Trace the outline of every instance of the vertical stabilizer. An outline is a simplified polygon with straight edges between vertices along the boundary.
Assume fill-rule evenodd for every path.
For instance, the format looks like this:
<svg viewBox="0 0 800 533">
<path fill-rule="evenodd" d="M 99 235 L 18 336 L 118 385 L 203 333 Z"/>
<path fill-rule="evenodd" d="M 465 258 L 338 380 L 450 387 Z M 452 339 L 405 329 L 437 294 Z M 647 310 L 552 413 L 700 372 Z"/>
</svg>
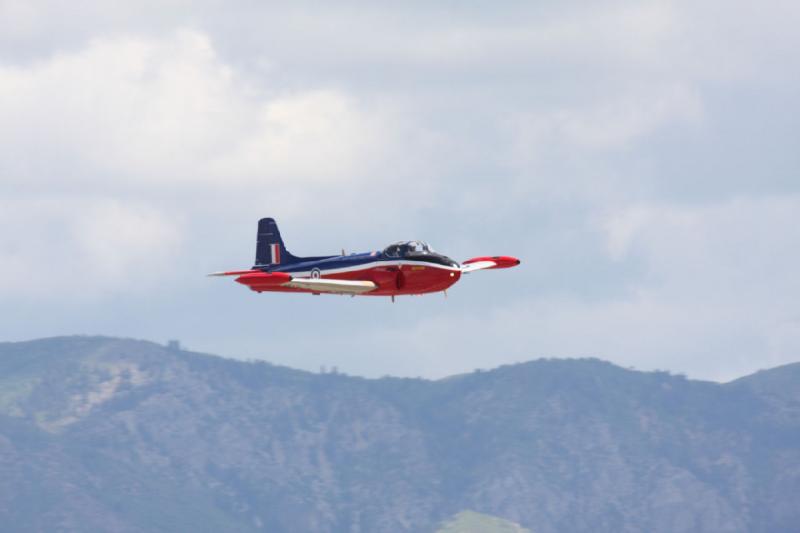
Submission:
<svg viewBox="0 0 800 533">
<path fill-rule="evenodd" d="M 295 262 L 296 258 L 286 250 L 277 225 L 274 219 L 270 218 L 263 218 L 258 222 L 257 243 L 255 267 L 280 265 Z"/>
</svg>

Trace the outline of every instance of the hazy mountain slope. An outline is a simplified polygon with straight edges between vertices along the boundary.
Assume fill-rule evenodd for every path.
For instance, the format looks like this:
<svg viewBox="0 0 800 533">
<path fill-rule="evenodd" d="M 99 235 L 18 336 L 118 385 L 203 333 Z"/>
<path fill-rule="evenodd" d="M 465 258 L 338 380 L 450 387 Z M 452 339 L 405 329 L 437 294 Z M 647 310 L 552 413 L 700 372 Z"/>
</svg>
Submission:
<svg viewBox="0 0 800 533">
<path fill-rule="evenodd" d="M 444 524 L 436 533 L 531 533 L 530 530 L 523 528 L 518 525 L 508 521 L 487 515 L 468 511 L 463 511 Z"/>
<path fill-rule="evenodd" d="M 750 388 L 761 395 L 776 395 L 786 399 L 800 401 L 800 363 L 794 363 L 767 370 L 762 370 L 751 375 L 736 380 L 730 383 L 729 386 L 737 386 Z"/>
<path fill-rule="evenodd" d="M 764 484 L 759 486 L 763 500 L 770 503 L 753 510 L 755 519 L 760 522 L 771 523 L 776 530 L 799 531 L 798 509 L 800 502 L 800 466 L 800 363 L 795 363 L 755 373 L 727 384 L 726 388 L 750 391 L 757 396 L 765 406 L 756 416 L 744 422 L 754 438 L 754 445 L 751 449 L 753 464 L 758 466 L 753 473 Z"/>
<path fill-rule="evenodd" d="M 331 374 L 319 375 L 258 363 L 248 363 L 167 349 L 149 342 L 76 336 L 0 345 L 0 523 L 3 531 L 183 531 L 366 532 L 433 531 L 446 519 L 466 508 L 507 519 L 539 533 L 559 531 L 797 531 L 800 513 L 800 410 L 793 393 L 781 394 L 775 388 L 791 389 L 796 382 L 777 369 L 767 390 L 743 379 L 726 385 L 688 380 L 663 373 L 634 373 L 597 360 L 539 361 L 432 382 L 412 379 L 369 380 Z"/>
</svg>

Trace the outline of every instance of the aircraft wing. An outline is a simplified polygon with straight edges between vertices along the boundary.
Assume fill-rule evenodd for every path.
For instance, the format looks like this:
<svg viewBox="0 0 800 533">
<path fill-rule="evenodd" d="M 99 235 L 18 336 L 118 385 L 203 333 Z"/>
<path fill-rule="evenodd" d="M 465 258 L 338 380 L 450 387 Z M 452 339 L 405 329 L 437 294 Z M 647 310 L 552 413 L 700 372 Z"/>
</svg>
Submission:
<svg viewBox="0 0 800 533">
<path fill-rule="evenodd" d="M 322 292 L 340 294 L 358 294 L 368 292 L 378 288 L 376 284 L 370 281 L 343 280 L 320 278 L 293 278 L 292 280 L 282 284 L 281 286 L 309 290 L 316 292 Z"/>
<path fill-rule="evenodd" d="M 461 264 L 461 269 L 462 273 L 468 273 L 479 270 L 488 269 L 508 268 L 516 266 L 520 264 L 520 260 L 516 258 L 508 256 L 485 256 L 470 259 Z"/>
<path fill-rule="evenodd" d="M 489 261 L 477 261 L 472 263 L 462 265 L 461 268 L 462 273 L 468 273 L 479 270 L 485 269 L 496 268 L 496 263 Z"/>
</svg>

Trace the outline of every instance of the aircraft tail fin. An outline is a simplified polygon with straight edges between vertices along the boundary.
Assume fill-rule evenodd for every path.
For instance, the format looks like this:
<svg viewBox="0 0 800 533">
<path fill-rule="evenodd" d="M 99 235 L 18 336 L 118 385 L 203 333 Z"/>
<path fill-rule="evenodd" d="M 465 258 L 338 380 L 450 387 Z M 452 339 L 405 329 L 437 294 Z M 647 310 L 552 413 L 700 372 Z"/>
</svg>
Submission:
<svg viewBox="0 0 800 533">
<path fill-rule="evenodd" d="M 298 259 L 286 250 L 278 228 L 277 224 L 273 218 L 264 218 L 258 221 L 258 228 L 255 267 L 271 266 L 296 262 Z"/>
</svg>

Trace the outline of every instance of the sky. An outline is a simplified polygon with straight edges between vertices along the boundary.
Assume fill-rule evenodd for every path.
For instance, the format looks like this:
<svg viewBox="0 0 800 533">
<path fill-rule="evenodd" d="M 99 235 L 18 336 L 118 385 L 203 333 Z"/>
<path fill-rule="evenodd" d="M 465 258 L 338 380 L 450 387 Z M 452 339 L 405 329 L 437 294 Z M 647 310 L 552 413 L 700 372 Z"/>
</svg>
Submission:
<svg viewBox="0 0 800 533">
<path fill-rule="evenodd" d="M 665 370 L 720 382 L 800 359 L 800 54 L 800 3 L 791 1 L 400 2 L 136 1 L 0 1 L 0 341 L 17 341 L 57 335 L 98 334 L 155 340 L 177 339 L 193 350 L 317 371 L 323 365 L 367 377 L 390 375 L 434 378 L 544 357 L 597 357 L 640 370 Z M 212 271 L 249 268 L 253 262 L 257 219 L 276 217 L 288 249 L 297 256 L 377 250 L 396 240 L 420 239 L 455 259 L 500 254 L 522 258 L 516 269 L 471 273 L 444 295 L 389 299 L 253 293 L 229 279 L 204 277 Z"/>
</svg>

